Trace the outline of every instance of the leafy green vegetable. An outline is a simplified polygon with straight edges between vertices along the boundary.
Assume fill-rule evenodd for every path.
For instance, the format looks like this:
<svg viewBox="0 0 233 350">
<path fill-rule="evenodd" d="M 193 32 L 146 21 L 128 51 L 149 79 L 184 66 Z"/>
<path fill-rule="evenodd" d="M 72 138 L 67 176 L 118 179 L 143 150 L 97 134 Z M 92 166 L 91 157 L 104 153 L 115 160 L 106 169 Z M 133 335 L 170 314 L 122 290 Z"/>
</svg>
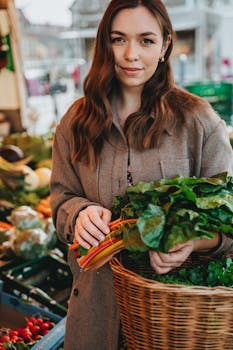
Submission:
<svg viewBox="0 0 233 350">
<path fill-rule="evenodd" d="M 230 288 L 233 288 L 233 259 L 223 254 L 210 260 L 211 259 L 202 259 L 198 261 L 197 259 L 191 260 L 190 266 L 177 268 L 165 274 L 156 274 L 150 266 L 148 254 L 142 253 L 131 252 L 126 254 L 124 265 L 136 272 L 143 277 L 161 282 L 162 283 L 175 284 L 203 286 L 210 287 L 222 286 Z"/>
<path fill-rule="evenodd" d="M 124 219 L 131 218 L 138 218 L 137 222 L 128 234 L 126 230 L 122 231 L 122 240 L 125 235 L 130 235 L 139 231 L 141 241 L 150 249 L 167 252 L 174 246 L 179 243 L 184 243 L 191 239 L 202 238 L 206 237 L 210 239 L 214 237 L 213 232 L 215 231 L 233 235 L 233 178 L 225 173 L 221 173 L 209 178 L 184 177 L 180 175 L 170 179 L 164 179 L 154 182 L 140 182 L 134 186 L 128 187 L 124 196 L 120 196 L 116 197 L 113 203 L 113 211 L 115 217 L 119 216 Z M 134 241 L 131 236 L 127 249 L 133 251 L 137 251 L 139 235 Z"/>
<path fill-rule="evenodd" d="M 165 217 L 164 213 L 160 207 L 152 204 L 149 204 L 147 208 L 138 219 L 137 224 L 140 233 L 141 239 L 149 248 L 154 249 L 158 248 L 159 246 L 160 241 L 163 234 L 165 222 Z"/>
<path fill-rule="evenodd" d="M 223 286 L 233 288 L 233 263 L 232 259 L 224 256 L 220 257 L 220 258 L 188 268 L 181 268 L 181 269 L 171 273 L 163 275 L 160 275 L 155 273 L 150 276 L 150 278 L 164 283 L 176 284 L 195 285 L 211 287 L 219 286 Z"/>
<path fill-rule="evenodd" d="M 0 205 L 0 219 L 3 220 L 5 219 L 9 212 L 8 207 L 11 210 L 22 205 L 27 205 L 33 207 L 31 208 L 35 208 L 36 206 L 42 198 L 47 196 L 48 194 L 49 196 L 49 186 L 44 186 L 46 187 L 39 188 L 33 191 L 27 191 L 23 188 L 18 188 L 14 189 L 14 190 L 4 185 L 0 185 L 0 196 L 1 200 Z"/>
<path fill-rule="evenodd" d="M 148 247 L 142 240 L 138 229 L 136 225 L 132 225 L 131 227 L 127 227 L 128 225 L 122 227 L 122 232 L 123 240 L 125 245 L 129 251 L 138 252 L 143 252 L 148 251 Z"/>
</svg>

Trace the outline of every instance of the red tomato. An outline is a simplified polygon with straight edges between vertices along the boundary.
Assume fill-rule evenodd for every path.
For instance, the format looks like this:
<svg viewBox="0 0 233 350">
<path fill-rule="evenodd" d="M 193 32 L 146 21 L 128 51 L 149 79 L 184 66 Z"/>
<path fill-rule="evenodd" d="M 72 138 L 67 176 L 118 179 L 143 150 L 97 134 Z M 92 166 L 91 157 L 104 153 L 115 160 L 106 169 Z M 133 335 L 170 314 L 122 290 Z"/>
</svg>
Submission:
<svg viewBox="0 0 233 350">
<path fill-rule="evenodd" d="M 36 322 L 36 318 L 32 316 L 30 318 L 29 316 L 26 320 L 29 322 L 32 322 L 34 325 Z"/>
<path fill-rule="evenodd" d="M 41 328 L 40 327 L 39 325 L 31 325 L 33 326 L 29 327 L 32 334 L 35 335 L 39 333 Z"/>
<path fill-rule="evenodd" d="M 21 336 L 23 339 L 23 340 L 28 341 L 30 341 L 32 336 L 32 334 L 29 328 L 23 328 L 25 329 L 21 329 L 19 332 Z"/>
<path fill-rule="evenodd" d="M 37 318 L 35 323 L 38 325 L 40 325 L 44 323 L 44 320 L 42 318 L 38 318 L 38 320 Z"/>
<path fill-rule="evenodd" d="M 31 321 L 29 321 L 26 323 L 26 327 L 30 327 L 29 328 L 34 326 L 35 323 Z"/>
<path fill-rule="evenodd" d="M 19 332 L 16 330 L 10 330 L 9 335 L 10 338 L 17 336 L 18 338 Z"/>
<path fill-rule="evenodd" d="M 10 337 L 7 335 L 3 335 L 0 339 L 0 343 L 4 343 L 5 342 L 10 341 Z"/>
<path fill-rule="evenodd" d="M 54 322 L 48 321 L 47 322 L 47 323 L 49 327 L 49 329 L 53 328 L 55 324 Z"/>
<path fill-rule="evenodd" d="M 36 341 L 41 339 L 43 336 L 41 334 L 37 334 L 36 336 L 35 334 L 34 340 L 36 340 Z"/>
<path fill-rule="evenodd" d="M 43 336 L 49 333 L 49 331 L 50 330 L 46 329 L 42 331 L 42 334 Z"/>
<path fill-rule="evenodd" d="M 12 336 L 10 339 L 10 340 L 12 343 L 16 343 L 19 342 L 19 337 L 17 336 Z"/>
</svg>

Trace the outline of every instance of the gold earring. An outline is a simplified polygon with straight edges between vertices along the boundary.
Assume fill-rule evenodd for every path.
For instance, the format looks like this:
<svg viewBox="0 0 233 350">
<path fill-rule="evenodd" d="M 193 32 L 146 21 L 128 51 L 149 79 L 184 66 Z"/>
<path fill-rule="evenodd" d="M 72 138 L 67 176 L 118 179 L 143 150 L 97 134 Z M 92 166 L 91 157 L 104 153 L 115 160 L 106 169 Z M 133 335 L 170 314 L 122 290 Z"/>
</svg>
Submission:
<svg viewBox="0 0 233 350">
<path fill-rule="evenodd" d="M 160 63 L 163 63 L 164 61 L 164 57 L 163 55 L 160 59 Z"/>
</svg>

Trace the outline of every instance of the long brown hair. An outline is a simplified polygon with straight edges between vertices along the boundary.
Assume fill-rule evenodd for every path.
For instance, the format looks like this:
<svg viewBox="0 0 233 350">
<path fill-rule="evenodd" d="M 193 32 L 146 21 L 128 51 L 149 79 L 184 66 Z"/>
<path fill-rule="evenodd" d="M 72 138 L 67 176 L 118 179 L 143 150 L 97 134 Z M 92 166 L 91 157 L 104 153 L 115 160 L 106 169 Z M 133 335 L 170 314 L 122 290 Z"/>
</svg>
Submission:
<svg viewBox="0 0 233 350">
<path fill-rule="evenodd" d="M 110 34 L 113 20 L 119 11 L 128 8 L 135 8 L 141 5 L 146 7 L 153 14 L 160 24 L 164 42 L 165 42 L 170 34 L 173 39 L 173 31 L 171 22 L 165 6 L 161 0 L 112 0 L 109 4 L 103 16 L 98 28 L 97 36 L 95 42 L 94 53 L 91 66 L 88 74 L 84 82 L 84 97 L 80 99 L 73 104 L 68 112 L 73 114 L 72 125 L 73 141 L 72 145 L 73 153 L 73 159 L 78 159 L 84 161 L 88 164 L 93 167 L 98 160 L 104 141 L 108 140 L 111 126 L 112 126 L 112 113 L 110 105 L 110 99 L 113 93 L 117 91 L 118 83 L 114 73 L 114 60 Z M 156 147 L 163 132 L 167 125 L 175 122 L 175 117 L 170 107 L 166 96 L 174 85 L 173 76 L 169 59 L 173 45 L 172 38 L 164 57 L 165 61 L 160 63 L 152 77 L 145 84 L 142 92 L 141 105 L 139 110 L 128 117 L 126 122 L 124 131 L 130 146 L 140 150 Z"/>
</svg>

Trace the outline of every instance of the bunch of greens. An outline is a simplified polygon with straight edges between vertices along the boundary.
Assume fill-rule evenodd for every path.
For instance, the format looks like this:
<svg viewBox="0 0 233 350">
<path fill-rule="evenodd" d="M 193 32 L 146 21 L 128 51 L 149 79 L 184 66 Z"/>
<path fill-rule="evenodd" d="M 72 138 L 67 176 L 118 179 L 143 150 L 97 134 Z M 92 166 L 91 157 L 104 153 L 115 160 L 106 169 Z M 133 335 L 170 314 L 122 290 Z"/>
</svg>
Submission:
<svg viewBox="0 0 233 350">
<path fill-rule="evenodd" d="M 222 256 L 214 260 L 200 264 L 197 264 L 196 266 L 188 268 L 182 268 L 176 271 L 169 274 L 161 275 L 154 273 L 149 277 L 152 279 L 164 283 L 174 284 L 195 285 L 211 287 L 220 286 L 224 286 L 229 288 L 233 288 L 233 263 L 232 259 L 228 257 Z"/>
<path fill-rule="evenodd" d="M 121 226 L 121 235 L 126 247 L 129 251 L 143 252 L 150 249 L 160 251 L 167 252 L 174 246 L 178 244 L 184 243 L 192 239 L 203 238 L 213 238 L 213 232 L 221 232 L 229 235 L 233 235 L 233 178 L 224 173 L 208 178 L 184 177 L 180 175 L 170 179 L 162 179 L 156 182 L 140 182 L 134 186 L 128 187 L 124 196 L 118 196 L 114 198 L 113 206 L 112 210 L 115 216 L 121 218 L 121 220 L 137 218 L 136 224 Z"/>
</svg>

